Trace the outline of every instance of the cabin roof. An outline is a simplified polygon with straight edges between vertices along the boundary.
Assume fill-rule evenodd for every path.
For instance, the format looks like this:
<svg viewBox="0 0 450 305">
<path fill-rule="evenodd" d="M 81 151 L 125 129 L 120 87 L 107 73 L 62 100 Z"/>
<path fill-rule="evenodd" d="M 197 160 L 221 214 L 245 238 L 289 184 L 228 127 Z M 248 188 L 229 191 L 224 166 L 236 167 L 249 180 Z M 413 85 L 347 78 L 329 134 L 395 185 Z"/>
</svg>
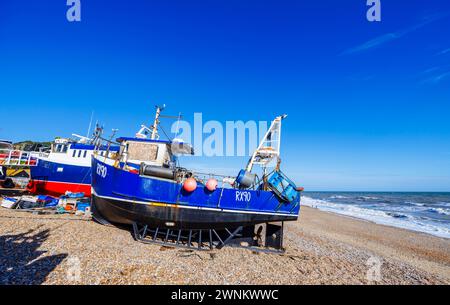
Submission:
<svg viewBox="0 0 450 305">
<path fill-rule="evenodd" d="M 72 143 L 70 146 L 71 149 L 86 150 L 93 150 L 97 147 L 96 146 L 88 144 L 76 143 Z M 110 146 L 109 150 L 114 152 L 118 152 L 119 151 L 119 147 L 117 146 Z M 99 147 L 99 150 L 107 150 L 108 147 L 105 145 L 101 145 L 103 146 Z"/>
<path fill-rule="evenodd" d="M 116 141 L 120 143 L 123 142 L 128 141 L 141 142 L 156 143 L 171 144 L 171 141 L 165 140 L 159 140 L 145 139 L 129 137 L 121 137 L 116 139 Z"/>
</svg>

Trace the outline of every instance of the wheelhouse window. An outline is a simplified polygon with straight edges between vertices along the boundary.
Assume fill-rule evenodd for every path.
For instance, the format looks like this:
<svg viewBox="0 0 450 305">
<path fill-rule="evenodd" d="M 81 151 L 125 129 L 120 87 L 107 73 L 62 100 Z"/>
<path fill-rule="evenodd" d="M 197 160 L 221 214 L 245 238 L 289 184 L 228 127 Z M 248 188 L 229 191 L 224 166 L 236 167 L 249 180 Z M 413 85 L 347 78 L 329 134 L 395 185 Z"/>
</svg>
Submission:
<svg viewBox="0 0 450 305">
<path fill-rule="evenodd" d="M 87 156 L 87 150 L 85 150 L 84 153 L 83 158 L 86 158 Z"/>
<path fill-rule="evenodd" d="M 72 158 L 73 157 L 74 158 L 76 154 L 76 150 L 73 150 Z"/>
<path fill-rule="evenodd" d="M 63 144 L 55 144 L 57 145 L 53 146 L 53 152 L 58 153 L 66 153 L 68 149 L 67 145 Z"/>
<path fill-rule="evenodd" d="M 78 152 L 78 158 L 82 157 L 81 156 L 82 151 L 80 149 Z"/>
</svg>

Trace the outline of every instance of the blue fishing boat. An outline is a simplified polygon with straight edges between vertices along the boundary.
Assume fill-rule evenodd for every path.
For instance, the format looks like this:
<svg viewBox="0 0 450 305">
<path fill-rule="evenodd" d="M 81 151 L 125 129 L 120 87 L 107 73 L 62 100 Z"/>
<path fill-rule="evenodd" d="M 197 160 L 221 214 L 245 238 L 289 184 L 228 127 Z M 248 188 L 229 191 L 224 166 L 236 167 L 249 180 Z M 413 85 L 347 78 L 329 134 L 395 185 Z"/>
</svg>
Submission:
<svg viewBox="0 0 450 305">
<path fill-rule="evenodd" d="M 92 159 L 92 206 L 96 217 L 102 222 L 133 225 L 135 236 L 141 242 L 150 231 L 153 243 L 161 233 L 165 242 L 172 238 L 179 243 L 183 236 L 190 239 L 187 245 L 191 245 L 191 238 L 199 238 L 200 248 L 206 235 L 211 248 L 216 240 L 223 245 L 226 239 L 235 239 L 245 231 L 251 231 L 255 225 L 297 220 L 300 208 L 300 189 L 281 172 L 279 153 L 281 122 L 286 116 L 277 117 L 245 168 L 235 177 L 198 173 L 178 166 L 178 156 L 182 154 L 194 154 L 190 145 L 178 140 L 161 140 L 158 136 L 159 115 L 162 109 L 158 106 L 156 116 L 148 137 L 138 133 L 139 137 L 123 137 L 116 140 L 120 145 L 120 151 L 114 158 L 94 152 Z M 266 236 L 281 234 L 282 226 L 275 227 L 270 226 Z M 262 176 L 258 177 L 252 170 L 257 163 L 263 167 Z M 268 164 L 276 162 L 275 168 L 268 172 Z"/>
<path fill-rule="evenodd" d="M 84 193 L 88 198 L 91 194 L 91 157 L 95 149 L 101 154 L 107 154 L 111 156 L 118 152 L 119 147 L 111 145 L 97 146 L 95 144 L 98 140 L 98 131 L 102 128 L 98 127 L 97 128 L 92 139 L 74 134 L 78 139 L 72 139 L 58 138 L 52 143 L 51 148 L 47 151 L 39 152 L 34 154 L 37 161 L 34 166 L 30 166 L 30 172 L 31 178 L 27 187 L 28 191 L 34 194 L 43 194 L 55 196 L 63 195 L 67 192 L 78 193 Z"/>
</svg>

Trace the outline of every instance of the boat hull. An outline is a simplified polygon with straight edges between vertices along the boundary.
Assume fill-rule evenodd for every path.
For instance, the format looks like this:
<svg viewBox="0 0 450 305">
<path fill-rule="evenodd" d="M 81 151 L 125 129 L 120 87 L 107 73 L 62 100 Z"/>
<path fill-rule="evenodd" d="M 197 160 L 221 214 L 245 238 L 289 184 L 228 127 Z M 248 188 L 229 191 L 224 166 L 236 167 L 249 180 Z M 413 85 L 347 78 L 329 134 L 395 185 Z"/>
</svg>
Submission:
<svg viewBox="0 0 450 305">
<path fill-rule="evenodd" d="M 91 195 L 91 166 L 81 166 L 48 161 L 43 159 L 39 159 L 38 164 L 35 166 L 30 167 L 30 173 L 31 179 L 28 188 L 31 193 L 36 194 L 42 194 L 55 196 L 59 196 L 69 192 L 75 193 L 82 192 L 87 196 Z"/>
<path fill-rule="evenodd" d="M 211 193 L 200 183 L 194 192 L 186 192 L 181 184 L 170 180 L 141 175 L 121 169 L 105 162 L 105 158 L 98 159 L 94 156 L 92 162 L 92 198 L 93 210 L 99 213 L 101 217 L 112 223 L 127 224 L 137 223 L 154 227 L 164 227 L 182 229 L 217 229 L 271 222 L 297 220 L 300 208 L 300 195 L 295 201 L 288 203 L 277 198 L 272 192 L 259 190 L 217 189 Z"/>
<path fill-rule="evenodd" d="M 102 217 L 110 222 L 118 224 L 131 224 L 136 223 L 152 227 L 178 229 L 222 229 L 241 226 L 248 226 L 262 223 L 284 221 L 292 221 L 297 220 L 297 215 L 278 215 L 262 214 L 247 212 L 224 211 L 220 209 L 204 209 L 192 207 L 182 207 L 175 205 L 125 201 L 111 198 L 103 198 L 92 194 L 91 201 L 94 210 Z"/>
<path fill-rule="evenodd" d="M 28 187 L 28 191 L 33 194 L 46 195 L 55 196 L 57 197 L 66 194 L 66 192 L 77 193 L 83 193 L 87 197 L 91 196 L 91 184 L 85 184 L 69 183 L 53 181 L 39 180 L 32 180 Z"/>
</svg>

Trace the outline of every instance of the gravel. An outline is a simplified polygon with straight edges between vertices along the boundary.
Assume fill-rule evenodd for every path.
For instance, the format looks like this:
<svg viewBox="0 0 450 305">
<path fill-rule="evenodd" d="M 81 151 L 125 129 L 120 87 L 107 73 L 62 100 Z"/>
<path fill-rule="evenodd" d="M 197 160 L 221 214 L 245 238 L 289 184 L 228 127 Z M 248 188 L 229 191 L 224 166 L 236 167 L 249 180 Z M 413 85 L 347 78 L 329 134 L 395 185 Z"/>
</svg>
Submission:
<svg viewBox="0 0 450 305">
<path fill-rule="evenodd" d="M 332 234 L 325 234 L 323 229 L 315 231 L 312 223 L 300 217 L 299 221 L 290 223 L 286 226 L 285 245 L 287 249 L 285 254 L 273 254 L 257 253 L 242 249 L 226 248 L 209 252 L 203 251 L 195 251 L 144 244 L 136 242 L 129 231 L 115 227 L 103 226 L 85 218 L 71 215 L 35 215 L 0 208 L 0 284 L 249 284 L 253 285 L 268 284 L 366 284 L 370 283 L 391 284 L 449 284 L 445 270 L 442 274 L 430 272 L 404 260 L 374 252 L 366 247 L 334 238 Z M 380 271 L 381 277 L 374 280 L 367 277 L 369 271 L 368 260 L 375 256 L 381 261 Z M 442 261 L 444 269 L 449 267 L 448 261 Z M 321 213 L 314 211 L 320 217 Z"/>
</svg>

